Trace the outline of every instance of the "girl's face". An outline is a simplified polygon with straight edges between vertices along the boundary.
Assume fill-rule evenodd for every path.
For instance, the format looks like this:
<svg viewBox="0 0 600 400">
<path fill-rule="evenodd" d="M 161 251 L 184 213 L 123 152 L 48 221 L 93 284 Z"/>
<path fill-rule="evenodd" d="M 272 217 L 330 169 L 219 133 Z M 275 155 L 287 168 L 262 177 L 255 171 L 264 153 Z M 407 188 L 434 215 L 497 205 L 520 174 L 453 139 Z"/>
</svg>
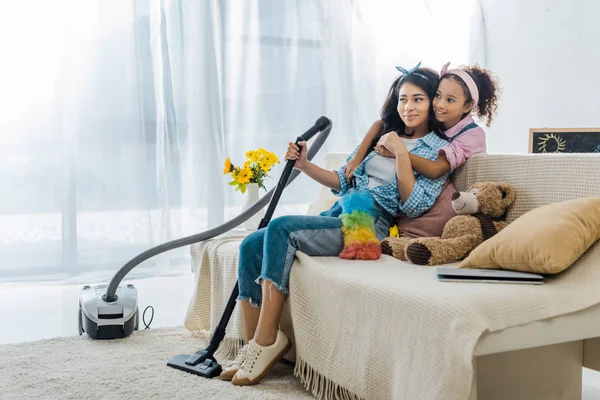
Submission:
<svg viewBox="0 0 600 400">
<path fill-rule="evenodd" d="M 427 129 L 429 121 L 429 111 L 431 103 L 425 91 L 421 88 L 409 82 L 407 82 L 400 87 L 398 95 L 398 104 L 397 111 L 407 128 L 413 129 L 423 127 Z"/>
<path fill-rule="evenodd" d="M 466 98 L 463 87 L 452 78 L 443 78 L 438 87 L 433 103 L 434 112 L 437 120 L 442 123 L 445 129 L 448 129 L 457 124 L 463 117 L 463 115 L 470 112 L 472 108 L 472 101 L 466 104 Z"/>
</svg>

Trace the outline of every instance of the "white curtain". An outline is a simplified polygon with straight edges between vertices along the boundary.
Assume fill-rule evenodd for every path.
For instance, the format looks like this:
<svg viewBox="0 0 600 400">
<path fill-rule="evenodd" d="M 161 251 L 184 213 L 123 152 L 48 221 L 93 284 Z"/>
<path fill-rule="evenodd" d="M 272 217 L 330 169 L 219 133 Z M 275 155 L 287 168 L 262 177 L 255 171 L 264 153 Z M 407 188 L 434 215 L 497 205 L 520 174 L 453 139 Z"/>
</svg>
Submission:
<svg viewBox="0 0 600 400">
<path fill-rule="evenodd" d="M 396 75 L 395 64 L 410 67 L 419 62 L 437 69 L 448 60 L 455 65 L 477 61 L 483 64 L 485 52 L 481 13 L 477 0 L 444 1 L 440 0 L 221 0 L 22 0 L 4 3 L 0 19 L 0 89 L 0 223 L 0 280 L 62 279 L 84 280 L 94 276 L 107 280 L 117 268 L 139 252 L 163 242 L 214 227 L 237 214 L 243 197 L 229 187 L 221 169 L 226 156 L 239 165 L 247 150 L 263 147 L 282 156 L 287 145 L 323 114 L 332 119 L 335 128 L 320 155 L 327 151 L 347 151 L 357 144 L 370 124 L 376 119 L 390 83 Z M 283 194 L 277 214 L 304 212 L 318 186 L 302 176 Z M 135 269 L 132 275 L 154 274 L 178 267 L 189 268 L 187 248 L 160 256 Z M 273 171 L 268 186 L 273 187 L 283 164 Z"/>
</svg>

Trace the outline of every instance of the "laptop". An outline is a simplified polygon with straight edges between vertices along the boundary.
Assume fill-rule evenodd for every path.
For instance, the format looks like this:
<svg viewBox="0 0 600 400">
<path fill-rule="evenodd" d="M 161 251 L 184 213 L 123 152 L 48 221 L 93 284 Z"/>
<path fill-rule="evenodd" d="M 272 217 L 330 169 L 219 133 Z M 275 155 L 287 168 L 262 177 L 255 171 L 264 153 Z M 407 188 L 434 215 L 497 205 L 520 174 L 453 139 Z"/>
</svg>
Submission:
<svg viewBox="0 0 600 400">
<path fill-rule="evenodd" d="M 532 284 L 539 285 L 543 284 L 543 276 L 539 274 L 502 270 L 478 269 L 467 269 L 448 267 L 437 267 L 437 277 L 439 281 L 450 282 L 464 282 L 487 283 Z"/>
</svg>

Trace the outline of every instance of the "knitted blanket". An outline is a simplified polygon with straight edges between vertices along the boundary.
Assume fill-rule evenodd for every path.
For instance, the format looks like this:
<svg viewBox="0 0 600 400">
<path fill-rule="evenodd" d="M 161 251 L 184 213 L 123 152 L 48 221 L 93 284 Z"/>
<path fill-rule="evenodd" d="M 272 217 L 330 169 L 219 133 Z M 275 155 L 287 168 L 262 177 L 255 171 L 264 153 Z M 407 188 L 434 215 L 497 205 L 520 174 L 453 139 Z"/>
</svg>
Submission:
<svg viewBox="0 0 600 400">
<path fill-rule="evenodd" d="M 195 275 L 196 286 L 189 304 L 184 324 L 187 329 L 199 337 L 203 338 L 213 333 L 216 328 L 237 280 L 237 267 L 239 255 L 239 246 L 246 234 L 230 234 L 199 243 L 191 246 L 192 266 L 192 271 Z M 220 345 L 219 352 L 227 358 L 234 358 L 238 350 L 242 347 L 244 338 L 244 330 L 240 307 L 236 307 L 228 324 L 225 338 Z"/>
<path fill-rule="evenodd" d="M 434 268 L 416 266 L 385 255 L 375 261 L 349 261 L 334 257 L 309 257 L 299 252 L 291 272 L 290 287 L 291 293 L 280 326 L 295 341 L 296 355 L 290 354 L 287 358 L 296 361 L 295 373 L 315 396 L 325 399 L 432 399 L 466 399 L 471 388 L 473 351 L 481 334 L 581 310 L 600 302 L 597 284 L 600 279 L 600 241 L 563 274 L 549 279 L 541 286 L 437 282 Z M 198 287 L 191 301 L 185 323 L 187 328 L 198 333 L 215 330 L 236 279 L 238 248 L 243 236 L 230 236 L 192 246 Z M 243 326 L 240 309 L 236 307 L 219 351 L 224 357 L 233 358 L 242 344 Z"/>
<path fill-rule="evenodd" d="M 435 269 L 401 262 L 389 256 L 382 256 L 379 260 L 354 262 L 332 257 L 310 257 L 297 252 L 298 261 L 292 269 L 290 282 L 292 319 L 294 327 L 297 361 L 295 373 L 315 396 L 327 399 L 428 399 L 463 400 L 469 397 L 473 372 L 472 361 L 474 348 L 482 333 L 519 325 L 581 310 L 600 302 L 600 291 L 596 290 L 600 277 L 600 242 L 594 245 L 576 264 L 561 275 L 548 279 L 542 286 L 437 282 Z"/>
</svg>

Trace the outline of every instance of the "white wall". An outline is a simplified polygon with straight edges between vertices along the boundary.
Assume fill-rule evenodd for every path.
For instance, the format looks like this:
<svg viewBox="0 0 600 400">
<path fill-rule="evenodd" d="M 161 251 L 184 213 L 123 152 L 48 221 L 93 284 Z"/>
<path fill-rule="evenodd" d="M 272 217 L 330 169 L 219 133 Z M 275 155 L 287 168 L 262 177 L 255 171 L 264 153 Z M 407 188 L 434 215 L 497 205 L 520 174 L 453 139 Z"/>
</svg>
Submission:
<svg viewBox="0 0 600 400">
<path fill-rule="evenodd" d="M 488 148 L 491 153 L 522 153 L 528 151 L 528 128 L 552 127 L 600 127 L 600 0 L 481 0 L 485 22 L 486 46 L 484 65 L 498 75 L 503 89 L 499 105 L 497 118 L 488 131 Z"/>
</svg>

